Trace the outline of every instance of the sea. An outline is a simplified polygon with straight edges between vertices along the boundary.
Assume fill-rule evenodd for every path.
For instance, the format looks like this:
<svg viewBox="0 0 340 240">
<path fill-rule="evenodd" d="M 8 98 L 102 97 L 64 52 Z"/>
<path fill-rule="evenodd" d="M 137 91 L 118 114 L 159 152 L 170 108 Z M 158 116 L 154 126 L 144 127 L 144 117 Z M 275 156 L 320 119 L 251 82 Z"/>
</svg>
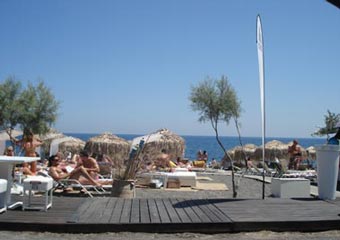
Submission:
<svg viewBox="0 0 340 240">
<path fill-rule="evenodd" d="M 181 136 L 185 141 L 186 146 L 185 151 L 185 158 L 192 159 L 196 159 L 197 152 L 200 150 L 206 150 L 209 157 L 209 162 L 211 159 L 215 159 L 218 161 L 222 159 L 224 154 L 222 149 L 218 144 L 215 136 L 187 136 L 183 135 L 185 136 Z M 327 141 L 323 138 L 289 138 L 271 137 L 267 137 L 265 140 L 266 143 L 273 140 L 277 140 L 284 143 L 288 143 L 295 139 L 298 140 L 300 147 L 307 148 L 319 144 L 323 144 Z M 241 145 L 240 142 L 239 137 L 232 137 L 221 136 L 220 139 L 226 149 L 228 150 Z M 257 146 L 262 146 L 262 137 L 241 137 L 241 141 L 243 145 L 248 144 L 254 144 Z M 68 136 L 72 136 L 86 141 L 90 138 L 100 134 L 71 133 L 63 133 Z M 142 135 L 134 134 L 116 134 L 117 136 L 127 140 L 132 140 L 137 137 L 139 137 Z"/>
</svg>

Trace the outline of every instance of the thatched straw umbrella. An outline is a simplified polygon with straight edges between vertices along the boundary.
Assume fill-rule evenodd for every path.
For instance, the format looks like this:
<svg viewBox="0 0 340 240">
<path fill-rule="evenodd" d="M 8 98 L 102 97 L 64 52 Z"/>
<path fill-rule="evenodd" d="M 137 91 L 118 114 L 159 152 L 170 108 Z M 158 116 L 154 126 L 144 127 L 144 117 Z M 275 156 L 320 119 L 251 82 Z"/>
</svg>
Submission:
<svg viewBox="0 0 340 240">
<path fill-rule="evenodd" d="M 94 153 L 99 154 L 99 153 L 108 155 L 112 159 L 115 164 L 115 167 L 119 167 L 123 165 L 124 161 L 128 159 L 128 157 L 130 149 L 130 144 L 128 141 L 113 134 L 107 132 L 97 136 L 93 137 L 89 139 L 86 143 L 85 148 L 90 154 Z"/>
<path fill-rule="evenodd" d="M 228 152 L 233 160 L 237 162 L 242 162 L 246 159 L 244 158 L 247 157 L 254 158 L 254 154 L 257 147 L 256 145 L 252 144 L 247 144 L 242 147 L 241 146 L 237 146 L 234 148 L 228 151 Z"/>
<path fill-rule="evenodd" d="M 65 157 L 68 152 L 70 152 L 73 154 L 78 153 L 82 150 L 84 149 L 85 143 L 84 141 L 78 138 L 72 137 L 65 137 L 59 144 L 59 152 L 63 153 Z"/>
<path fill-rule="evenodd" d="M 144 159 L 152 160 L 160 154 L 162 149 L 165 149 L 169 155 L 171 159 L 175 160 L 179 157 L 183 157 L 185 149 L 185 141 L 183 138 L 167 129 L 161 129 L 157 131 L 148 135 L 143 136 L 135 138 L 132 142 L 131 147 L 133 147 L 137 144 L 143 139 L 145 142 L 143 152 L 142 154 Z"/>
<path fill-rule="evenodd" d="M 175 160 L 179 157 L 181 158 L 184 156 L 185 146 L 185 141 L 183 138 L 167 129 L 161 129 L 153 133 L 133 139 L 131 146 L 131 152 L 133 152 L 133 149 L 140 149 L 137 154 L 129 159 L 126 172 L 124 174 L 124 178 L 133 179 L 138 171 L 145 168 L 147 164 L 153 164 L 158 157 L 161 153 L 163 149 L 166 151 L 170 159 Z"/>
<path fill-rule="evenodd" d="M 42 154 L 48 157 L 50 154 L 51 144 L 54 139 L 57 139 L 67 137 L 62 133 L 61 133 L 56 130 L 51 128 L 48 133 L 47 133 L 43 135 L 38 136 L 39 139 L 42 140 L 43 144 L 41 146 L 42 152 L 43 150 Z"/>
<path fill-rule="evenodd" d="M 289 156 L 288 149 L 292 144 L 292 142 L 290 142 L 286 144 L 276 140 L 274 140 L 265 144 L 265 159 L 268 160 L 273 160 L 276 158 L 275 157 L 279 159 L 284 159 L 289 160 Z M 261 146 L 257 148 L 255 152 L 255 156 L 254 156 L 256 160 L 261 160 L 262 158 L 262 146 Z M 299 144 L 298 147 L 300 147 L 303 158 L 304 157 L 306 156 L 306 150 L 302 147 Z"/>
<path fill-rule="evenodd" d="M 314 146 L 309 146 L 311 147 L 306 148 L 306 154 L 308 158 L 309 156 L 310 160 L 316 160 L 316 151 Z M 307 150 L 309 154 L 309 155 L 308 157 Z"/>
<path fill-rule="evenodd" d="M 277 140 L 273 140 L 265 144 L 265 160 L 273 160 L 276 158 L 275 157 L 279 159 L 283 158 L 287 158 L 288 154 L 288 144 L 286 144 L 282 142 Z M 262 160 L 263 154 L 262 152 L 263 146 L 258 146 L 260 147 L 256 148 L 254 155 L 254 159 L 257 160 Z"/>
</svg>

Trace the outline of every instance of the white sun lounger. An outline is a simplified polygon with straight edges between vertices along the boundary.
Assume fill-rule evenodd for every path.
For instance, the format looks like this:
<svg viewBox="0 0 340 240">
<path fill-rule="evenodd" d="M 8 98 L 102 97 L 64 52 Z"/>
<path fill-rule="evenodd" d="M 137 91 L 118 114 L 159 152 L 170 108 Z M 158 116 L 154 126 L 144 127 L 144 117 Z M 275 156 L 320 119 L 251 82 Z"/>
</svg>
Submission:
<svg viewBox="0 0 340 240">
<path fill-rule="evenodd" d="M 167 177 L 166 179 L 167 181 L 170 179 L 179 179 L 180 183 L 180 186 L 183 186 L 196 187 L 196 176 L 197 178 L 196 172 L 173 172 L 169 173 L 166 173 Z"/>
<path fill-rule="evenodd" d="M 141 185 L 149 185 L 153 179 L 161 179 L 159 180 L 163 182 L 163 187 L 167 187 L 167 183 L 169 179 L 177 179 L 180 181 L 180 185 L 183 186 L 195 187 L 196 185 L 196 176 L 197 176 L 196 172 L 149 172 L 147 173 L 143 173 L 138 176 L 138 180 L 137 183 Z"/>
</svg>

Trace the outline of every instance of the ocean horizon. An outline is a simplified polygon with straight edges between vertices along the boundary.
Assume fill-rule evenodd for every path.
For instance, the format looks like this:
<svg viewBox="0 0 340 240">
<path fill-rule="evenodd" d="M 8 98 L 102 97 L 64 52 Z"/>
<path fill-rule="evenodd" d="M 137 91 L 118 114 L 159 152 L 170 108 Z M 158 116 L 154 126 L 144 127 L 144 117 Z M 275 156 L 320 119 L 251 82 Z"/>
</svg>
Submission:
<svg viewBox="0 0 340 240">
<path fill-rule="evenodd" d="M 206 150 L 208 153 L 209 161 L 213 158 L 218 161 L 222 159 L 223 155 L 223 151 L 217 142 L 215 136 L 198 136 L 184 135 L 180 135 L 185 141 L 186 148 L 184 158 L 195 159 L 197 154 L 198 150 Z M 324 138 L 294 138 L 272 137 L 267 137 L 265 140 L 266 143 L 273 140 L 277 140 L 284 143 L 288 143 L 296 139 L 303 148 L 307 148 L 319 144 L 324 144 L 327 140 Z M 233 136 L 220 136 L 221 141 L 226 149 L 228 150 L 240 145 L 239 137 Z M 84 141 L 88 141 L 92 137 L 100 135 L 101 134 L 89 133 L 64 133 L 65 135 L 75 137 L 80 139 Z M 241 137 L 242 145 L 250 144 L 254 144 L 258 146 L 262 145 L 262 137 Z M 117 136 L 129 141 L 133 140 L 134 138 L 142 136 L 141 134 L 115 134 Z"/>
</svg>

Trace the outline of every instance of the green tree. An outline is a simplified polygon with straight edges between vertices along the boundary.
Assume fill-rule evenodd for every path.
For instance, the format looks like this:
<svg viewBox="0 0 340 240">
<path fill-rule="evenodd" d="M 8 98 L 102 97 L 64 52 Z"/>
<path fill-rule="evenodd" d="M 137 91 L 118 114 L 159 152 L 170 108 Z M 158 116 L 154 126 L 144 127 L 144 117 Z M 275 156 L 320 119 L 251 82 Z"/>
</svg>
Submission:
<svg viewBox="0 0 340 240">
<path fill-rule="evenodd" d="M 50 90 L 46 87 L 42 81 L 35 86 L 30 83 L 28 84 L 27 88 L 23 89 L 20 82 L 11 77 L 10 77 L 2 84 L 0 84 L 0 108 L 1 112 L 0 117 L 0 128 L 7 131 L 8 134 L 11 135 L 11 130 L 18 127 L 22 129 L 25 134 L 28 130 L 37 134 L 42 134 L 46 133 L 57 118 L 57 112 L 59 107 L 59 103 L 55 98 Z"/>
<path fill-rule="evenodd" d="M 340 114 L 337 114 L 333 113 L 329 110 L 327 110 L 327 114 L 325 115 L 324 116 L 324 121 L 325 127 L 320 127 L 317 131 L 312 134 L 312 136 L 323 136 L 327 135 L 327 141 L 329 138 L 329 134 L 336 133 L 337 129 L 335 127 L 338 122 L 340 122 Z"/>
<path fill-rule="evenodd" d="M 22 90 L 21 83 L 16 81 L 14 77 L 8 77 L 4 83 L 0 85 L 0 130 L 6 130 L 10 132 L 13 129 L 19 124 L 20 118 L 21 106 L 18 101 Z"/>
<path fill-rule="evenodd" d="M 193 110 L 199 112 L 200 117 L 199 118 L 199 122 L 210 122 L 212 127 L 214 130 L 217 142 L 222 149 L 225 155 L 229 159 L 231 163 L 232 173 L 232 177 L 233 197 L 236 198 L 237 194 L 235 185 L 234 172 L 234 166 L 233 161 L 227 151 L 220 139 L 219 134 L 219 129 L 218 127 L 220 122 L 223 122 L 229 125 L 231 119 L 233 119 L 236 125 L 239 134 L 239 125 L 238 120 L 240 115 L 241 109 L 241 104 L 237 97 L 237 95 L 235 91 L 228 81 L 227 77 L 223 76 L 218 80 L 214 80 L 208 77 L 196 87 L 192 87 L 190 96 L 191 106 Z"/>
</svg>

